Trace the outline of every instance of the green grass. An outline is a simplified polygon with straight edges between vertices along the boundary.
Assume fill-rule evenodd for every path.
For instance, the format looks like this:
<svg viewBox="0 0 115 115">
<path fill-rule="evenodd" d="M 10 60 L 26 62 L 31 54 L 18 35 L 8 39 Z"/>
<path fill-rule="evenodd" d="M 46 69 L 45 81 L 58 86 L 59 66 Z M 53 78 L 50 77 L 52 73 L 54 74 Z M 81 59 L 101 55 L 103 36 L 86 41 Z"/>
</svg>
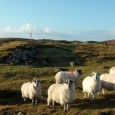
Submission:
<svg viewBox="0 0 115 115">
<path fill-rule="evenodd" d="M 80 81 L 76 83 L 76 98 L 72 104 L 70 104 L 70 109 L 66 114 L 67 115 L 114 115 L 115 113 L 115 91 L 106 91 L 106 95 L 104 97 L 101 93 L 101 96 L 96 95 L 96 100 L 92 101 L 83 98 L 82 85 L 82 81 L 85 77 L 90 75 L 94 71 L 99 72 L 100 74 L 109 72 L 110 67 L 114 65 L 115 61 L 115 60 L 110 58 L 115 56 L 115 52 L 114 47 L 113 45 L 109 45 L 107 46 L 102 43 L 91 43 L 73 42 L 65 43 L 67 42 L 53 41 L 35 41 L 31 43 L 27 41 L 22 41 L 18 40 L 18 41 L 7 42 L 3 42 L 0 46 L 0 57 L 4 57 L 10 53 L 14 53 L 13 50 L 9 50 L 12 48 L 14 49 L 21 46 L 26 47 L 33 47 L 37 48 L 37 51 L 41 51 L 36 55 L 35 55 L 37 59 L 39 59 L 45 57 L 49 57 L 47 58 L 51 60 L 52 63 L 46 66 L 22 65 L 16 65 L 10 66 L 9 64 L 5 63 L 1 63 L 0 66 L 0 114 L 3 115 L 8 115 L 6 114 L 15 115 L 19 111 L 25 112 L 26 114 L 31 115 L 65 115 L 63 111 L 63 106 L 61 106 L 57 104 L 56 107 L 47 107 L 47 92 L 48 88 L 51 84 L 55 83 L 55 73 L 56 75 L 55 69 L 64 67 L 70 70 L 81 69 L 83 73 L 82 78 Z M 25 104 L 21 98 L 21 94 L 20 89 L 22 84 L 26 82 L 30 81 L 34 78 L 39 78 L 42 82 L 43 90 L 43 94 L 44 98 L 41 100 L 39 102 L 35 107 L 32 107 L 31 101 L 28 100 Z M 72 61 L 71 58 L 65 59 L 65 58 L 70 56 L 71 57 L 75 57 L 76 60 L 80 59 L 78 58 L 82 58 L 85 60 L 83 65 L 75 65 L 74 68 L 70 68 L 69 62 Z M 54 59 L 57 61 L 52 62 Z M 4 40 L 5 39 L 0 39 L 0 40 Z M 107 59 L 104 57 L 108 57 Z M 40 60 L 35 60 L 38 61 Z"/>
<path fill-rule="evenodd" d="M 53 67 L 43 67 L 23 66 L 13 66 L 1 65 L 0 68 L 0 91 L 7 91 L 9 96 L 4 96 L 7 97 L 8 97 L 8 99 L 0 98 L 0 103 L 1 113 L 10 112 L 8 113 L 13 113 L 17 111 L 22 111 L 27 113 L 28 114 L 40 114 L 51 115 L 49 114 L 56 115 L 62 115 L 64 114 L 62 106 L 58 105 L 57 104 L 55 108 L 50 107 L 50 108 L 47 107 L 47 103 L 46 102 L 47 98 L 46 93 L 48 88 L 51 84 L 55 83 L 55 79 L 54 78 L 55 72 Z M 93 115 L 91 114 L 97 115 L 101 115 L 104 113 L 111 113 L 111 114 L 115 112 L 114 105 L 115 100 L 114 97 L 115 92 L 114 91 L 108 92 L 110 91 L 105 92 L 108 93 L 104 96 L 101 95 L 100 97 L 96 95 L 97 99 L 93 101 L 83 99 L 83 96 L 81 83 L 84 78 L 85 77 L 89 75 L 94 71 L 101 72 L 99 73 L 104 73 L 109 71 L 109 69 L 105 69 L 103 68 L 104 64 L 103 63 L 99 65 L 97 64 L 96 64 L 81 66 L 75 66 L 73 69 L 81 69 L 83 72 L 82 80 L 78 83 L 77 82 L 76 91 L 76 98 L 74 102 L 70 105 L 70 109 L 67 115 L 71 114 L 74 115 L 78 114 L 89 115 Z M 40 101 L 38 105 L 35 105 L 34 109 L 30 101 L 24 104 L 22 99 L 21 96 L 20 89 L 21 85 L 25 82 L 31 81 L 34 77 L 35 77 L 41 80 L 42 82 L 44 99 Z M 111 62 L 107 62 L 109 63 L 105 63 L 109 66 L 113 63 Z M 15 95 L 14 95 L 10 97 L 10 94 L 8 93 L 12 93 L 13 91 Z M 64 68 L 72 69 L 71 68 L 69 66 Z"/>
</svg>

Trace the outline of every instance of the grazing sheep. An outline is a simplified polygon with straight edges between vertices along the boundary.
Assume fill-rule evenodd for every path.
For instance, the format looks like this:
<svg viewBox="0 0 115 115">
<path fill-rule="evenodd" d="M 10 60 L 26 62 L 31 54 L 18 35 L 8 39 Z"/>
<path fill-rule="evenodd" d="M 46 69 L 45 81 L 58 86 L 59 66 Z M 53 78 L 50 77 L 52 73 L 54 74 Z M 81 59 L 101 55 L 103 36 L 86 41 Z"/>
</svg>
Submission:
<svg viewBox="0 0 115 115">
<path fill-rule="evenodd" d="M 75 83 L 75 81 L 81 78 L 82 72 L 81 70 L 76 70 L 74 71 L 60 71 L 56 73 L 55 77 L 56 83 L 63 83 L 65 80 L 70 79 Z"/>
<path fill-rule="evenodd" d="M 35 101 L 37 103 L 38 100 L 37 99 L 42 97 L 42 89 L 41 82 L 38 80 L 33 80 L 32 82 L 28 82 L 23 84 L 21 87 L 22 98 L 23 98 L 25 103 L 26 99 L 27 98 L 31 99 L 33 104 L 34 104 Z"/>
<path fill-rule="evenodd" d="M 115 66 L 114 66 L 110 68 L 110 72 L 108 73 L 112 74 L 115 74 Z"/>
<path fill-rule="evenodd" d="M 105 93 L 104 89 L 109 90 L 115 90 L 115 74 L 114 74 L 104 73 L 106 74 L 102 74 L 100 77 L 101 85 L 103 94 L 105 94 Z"/>
<path fill-rule="evenodd" d="M 68 104 L 72 102 L 74 100 L 75 94 L 75 86 L 72 80 L 67 79 L 63 84 L 53 84 L 49 87 L 48 92 L 48 96 L 47 101 L 48 107 L 52 101 L 52 105 L 54 106 L 56 101 L 56 103 L 61 103 L 59 104 L 64 105 L 64 111 L 68 111 L 69 107 Z"/>
<path fill-rule="evenodd" d="M 88 95 L 88 99 L 91 94 L 92 96 L 92 101 L 95 97 L 95 93 L 100 91 L 101 89 L 100 75 L 96 72 L 94 72 L 93 71 L 92 76 L 89 76 L 83 79 L 85 80 L 82 81 L 82 85 L 84 94 L 84 98 L 86 98 L 87 93 Z"/>
</svg>

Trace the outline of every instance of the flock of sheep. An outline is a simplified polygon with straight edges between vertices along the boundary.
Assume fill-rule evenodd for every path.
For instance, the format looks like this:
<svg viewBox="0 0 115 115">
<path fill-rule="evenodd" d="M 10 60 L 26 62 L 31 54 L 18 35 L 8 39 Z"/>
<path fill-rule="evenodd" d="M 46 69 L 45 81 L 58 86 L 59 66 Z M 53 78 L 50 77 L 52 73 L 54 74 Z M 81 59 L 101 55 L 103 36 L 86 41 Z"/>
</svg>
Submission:
<svg viewBox="0 0 115 115">
<path fill-rule="evenodd" d="M 82 72 L 81 70 L 76 70 L 74 71 L 60 71 L 56 73 L 55 77 L 56 83 L 51 85 L 48 89 L 47 94 L 48 92 L 47 103 L 47 104 L 49 107 L 51 102 L 53 107 L 54 106 L 56 102 L 64 106 L 64 111 L 68 111 L 69 107 L 68 104 L 75 100 L 75 81 L 77 81 L 81 78 Z M 110 68 L 110 71 L 111 72 L 100 75 L 99 73 L 95 72 L 93 72 L 91 76 L 88 76 L 83 79 L 82 84 L 82 85 L 84 96 L 85 99 L 87 96 L 92 98 L 92 101 L 95 97 L 95 94 L 100 92 L 102 89 L 103 93 L 104 94 L 105 94 L 104 89 L 109 90 L 115 90 L 115 67 L 111 67 L 113 68 Z M 37 103 L 38 98 L 42 98 L 42 86 L 40 81 L 35 79 L 31 82 L 28 82 L 23 84 L 21 87 L 22 98 L 23 98 L 25 102 L 27 97 L 28 98 L 31 99 L 33 104 L 36 103 Z"/>
</svg>

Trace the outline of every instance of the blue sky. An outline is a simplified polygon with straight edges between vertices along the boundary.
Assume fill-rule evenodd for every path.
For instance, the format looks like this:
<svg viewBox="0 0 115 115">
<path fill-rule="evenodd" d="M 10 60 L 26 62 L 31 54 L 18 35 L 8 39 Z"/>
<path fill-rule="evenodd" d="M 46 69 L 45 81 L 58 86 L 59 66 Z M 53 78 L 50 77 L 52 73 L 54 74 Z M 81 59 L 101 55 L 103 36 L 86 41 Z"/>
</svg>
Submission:
<svg viewBox="0 0 115 115">
<path fill-rule="evenodd" d="M 106 40 L 115 39 L 115 0 L 0 0 L 0 37 L 24 37 L 28 38 L 30 37 L 30 33 L 32 33 L 32 38 L 37 39 L 50 39 L 69 40 L 90 41 L 90 40 L 95 41 L 101 41 Z"/>
</svg>

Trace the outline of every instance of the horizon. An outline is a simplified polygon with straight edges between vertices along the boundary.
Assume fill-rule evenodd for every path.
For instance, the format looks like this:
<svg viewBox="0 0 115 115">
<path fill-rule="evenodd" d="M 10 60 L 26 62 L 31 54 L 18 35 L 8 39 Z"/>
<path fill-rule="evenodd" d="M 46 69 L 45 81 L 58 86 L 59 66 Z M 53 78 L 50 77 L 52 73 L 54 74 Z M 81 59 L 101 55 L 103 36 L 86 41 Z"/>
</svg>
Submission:
<svg viewBox="0 0 115 115">
<path fill-rule="evenodd" d="M 87 41 L 74 40 L 70 40 L 58 39 L 42 39 L 41 37 L 41 39 L 27 38 L 23 38 L 19 37 L 21 38 L 17 37 L 16 38 L 14 37 L 10 37 L 4 38 L 6 37 L 2 38 L 4 37 L 1 38 L 0 36 L 0 39 L 15 39 L 16 41 L 16 39 L 29 40 L 39 40 L 37 41 L 42 40 L 46 40 L 47 42 L 47 40 L 51 41 L 49 40 L 54 41 L 61 41 L 74 42 L 102 42 L 115 41 L 115 39 L 104 40 L 100 41 L 89 40 Z"/>
<path fill-rule="evenodd" d="M 81 41 L 99 41 L 114 40 L 115 38 L 115 25 L 114 21 L 115 17 L 114 11 L 115 13 L 115 1 L 113 0 L 110 1 L 106 0 L 98 0 L 94 1 L 90 0 L 70 0 L 72 1 L 66 0 L 35 0 L 0 0 L 1 7 L 0 8 L 0 12 L 1 16 L 0 21 L 0 37 L 15 38 L 32 38 L 37 40 L 40 39 L 50 39 L 54 40 Z"/>
</svg>

